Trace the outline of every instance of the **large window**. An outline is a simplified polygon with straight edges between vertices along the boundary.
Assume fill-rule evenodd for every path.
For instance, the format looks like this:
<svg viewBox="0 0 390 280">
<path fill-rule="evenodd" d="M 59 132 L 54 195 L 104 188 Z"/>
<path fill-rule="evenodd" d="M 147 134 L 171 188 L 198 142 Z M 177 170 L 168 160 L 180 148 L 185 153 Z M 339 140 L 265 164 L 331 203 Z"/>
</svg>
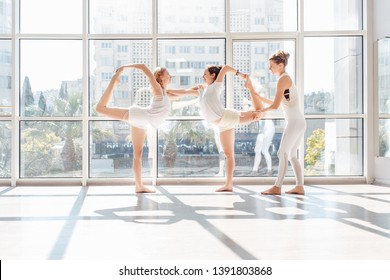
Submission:
<svg viewBox="0 0 390 280">
<path fill-rule="evenodd" d="M 132 147 L 130 127 L 126 122 L 109 120 L 96 113 L 96 106 L 117 67 L 130 63 L 144 63 L 151 69 L 157 66 L 166 67 L 173 78 L 169 88 L 186 88 L 203 83 L 204 68 L 209 64 L 221 65 L 228 64 L 250 75 L 258 92 L 271 99 L 275 96 L 277 78 L 268 71 L 268 57 L 279 48 L 291 54 L 287 69 L 302 96 L 302 107 L 309 127 L 300 146 L 299 159 L 304 167 L 306 176 L 364 176 L 365 153 L 363 142 L 366 122 L 365 99 L 367 95 L 363 81 L 366 33 L 364 29 L 365 1 L 359 0 L 213 0 L 186 1 L 180 0 L 0 0 L 0 178 L 15 182 L 20 179 L 49 178 L 73 178 L 86 182 L 93 178 L 132 178 Z M 196 96 L 173 101 L 171 115 L 157 131 L 148 131 L 143 151 L 143 177 L 155 180 L 160 178 L 205 177 L 210 179 L 224 175 L 224 160 L 218 137 L 218 131 L 203 119 Z M 277 154 L 285 123 L 281 110 L 276 110 L 260 121 L 235 127 L 236 177 L 276 177 L 278 162 Z M 115 89 L 111 105 L 126 108 L 134 104 L 147 107 L 152 98 L 148 80 L 139 69 L 127 69 L 121 77 L 120 85 Z M 384 51 L 379 58 L 379 104 L 380 156 L 388 156 L 389 123 L 388 88 L 388 40 L 382 41 Z M 241 78 L 228 74 L 225 80 L 221 101 L 226 107 L 238 110 L 250 110 L 251 100 Z M 286 175 L 293 176 L 290 169 Z"/>
<path fill-rule="evenodd" d="M 11 177 L 11 162 L 12 148 L 11 127 L 11 122 L 9 121 L 0 121 L 0 178 L 7 178 Z"/>
<path fill-rule="evenodd" d="M 27 33 L 33 34 L 37 33 L 44 34 L 70 34 L 75 33 L 82 34 L 82 1 L 76 0 L 57 1 L 47 0 L 20 0 L 20 33 L 24 34 Z"/>
<path fill-rule="evenodd" d="M 308 176 L 315 175 L 332 176 L 336 175 L 340 176 L 359 175 L 363 175 L 363 142 L 362 133 L 363 131 L 361 119 L 311 119 L 307 121 L 307 127 L 305 135 L 305 155 L 304 160 L 305 174 Z"/>
<path fill-rule="evenodd" d="M 90 129 L 89 133 L 91 138 L 89 163 L 90 169 L 90 177 L 115 177 L 124 178 L 133 177 L 132 166 L 133 149 L 131 141 L 130 127 L 127 123 L 115 121 L 92 121 L 90 124 Z M 143 168 L 142 177 L 150 177 L 151 175 L 152 158 L 155 145 L 154 137 L 155 136 L 152 131 L 148 131 L 147 140 L 144 145 L 142 162 Z"/>
<path fill-rule="evenodd" d="M 89 14 L 90 15 L 89 22 L 89 32 L 92 34 L 151 34 L 152 30 L 152 1 L 136 0 L 89 0 L 90 7 Z"/>
<path fill-rule="evenodd" d="M 390 157 L 390 38 L 385 38 L 378 41 L 378 83 L 377 87 L 378 91 L 379 125 L 379 156 L 384 157 Z"/>
<path fill-rule="evenodd" d="M 82 40 L 20 40 L 20 116 L 64 116 L 68 117 L 81 116 L 83 112 L 82 107 L 83 84 L 82 83 Z"/>
<path fill-rule="evenodd" d="M 224 33 L 226 29 L 225 26 L 225 0 L 216 0 L 212 1 L 206 0 L 199 0 L 190 2 L 179 0 L 161 0 L 156 2 L 159 4 L 157 9 L 158 13 L 157 17 L 158 21 L 158 33 L 164 34 L 165 33 L 213 33 Z"/>
<path fill-rule="evenodd" d="M 11 40 L 0 40 L 0 116 L 11 115 L 14 101 L 12 93 L 12 61 L 13 57 L 12 53 Z"/>
<path fill-rule="evenodd" d="M 363 46 L 362 37 L 350 37 L 313 37 L 305 38 L 305 68 L 304 76 L 305 80 L 304 87 L 304 91 L 305 97 L 304 106 L 306 114 L 363 114 Z"/>
<path fill-rule="evenodd" d="M 81 122 L 75 121 L 22 121 L 20 124 L 21 135 L 20 136 L 20 151 L 21 155 L 20 164 L 20 177 L 80 177 L 82 165 L 82 126 Z"/>
<path fill-rule="evenodd" d="M 230 28 L 232 32 L 272 32 L 293 31 L 297 31 L 297 25 L 298 21 L 297 14 L 297 10 L 298 0 L 281 0 L 277 1 L 267 0 L 262 1 L 244 0 L 230 0 Z"/>
<path fill-rule="evenodd" d="M 114 73 L 115 69 L 123 65 L 133 63 L 143 63 L 152 68 L 152 44 L 151 40 L 89 40 L 89 88 L 90 114 L 96 116 L 95 106 L 109 83 Z M 110 106 L 123 107 L 128 107 L 133 104 L 137 104 L 141 106 L 146 106 L 150 103 L 151 95 L 149 88 L 149 82 L 140 70 L 127 69 L 121 77 L 121 83 L 115 89 L 112 101 Z M 124 49 L 127 51 L 122 51 Z"/>
<path fill-rule="evenodd" d="M 359 30 L 363 29 L 363 0 L 358 0 L 304 0 L 304 30 L 324 31 L 345 30 Z"/>
</svg>

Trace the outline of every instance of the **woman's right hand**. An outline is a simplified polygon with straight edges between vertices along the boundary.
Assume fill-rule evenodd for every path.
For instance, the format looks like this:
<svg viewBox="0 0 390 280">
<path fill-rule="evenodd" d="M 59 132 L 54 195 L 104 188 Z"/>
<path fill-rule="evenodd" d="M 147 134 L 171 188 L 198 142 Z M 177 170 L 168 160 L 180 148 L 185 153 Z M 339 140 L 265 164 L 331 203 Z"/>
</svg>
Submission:
<svg viewBox="0 0 390 280">
<path fill-rule="evenodd" d="M 119 74 L 119 75 L 124 71 L 127 66 L 122 66 L 120 67 L 115 70 L 115 74 Z"/>
<path fill-rule="evenodd" d="M 246 80 L 249 76 L 249 75 L 244 73 L 238 72 L 237 76 L 244 80 Z"/>
<path fill-rule="evenodd" d="M 120 83 L 120 76 L 123 72 L 125 70 L 125 66 L 122 66 L 116 69 L 114 74 L 112 78 L 112 79 L 116 85 Z"/>
</svg>

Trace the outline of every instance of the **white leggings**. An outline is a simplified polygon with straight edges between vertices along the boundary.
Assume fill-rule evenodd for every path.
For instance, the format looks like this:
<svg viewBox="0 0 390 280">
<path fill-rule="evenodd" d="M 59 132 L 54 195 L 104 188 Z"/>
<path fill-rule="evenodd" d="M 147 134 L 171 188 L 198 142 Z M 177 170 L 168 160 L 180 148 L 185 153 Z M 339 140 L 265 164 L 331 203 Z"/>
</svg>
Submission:
<svg viewBox="0 0 390 280">
<path fill-rule="evenodd" d="M 294 119 L 289 121 L 285 127 L 278 152 L 279 163 L 278 172 L 278 176 L 276 180 L 274 186 L 281 187 L 287 171 L 288 169 L 288 161 L 290 161 L 292 167 L 296 178 L 296 185 L 304 185 L 304 180 L 303 171 L 298 159 L 297 158 L 297 153 L 299 145 L 303 138 L 306 127 L 306 123 L 304 119 Z"/>
<path fill-rule="evenodd" d="M 269 151 L 273 138 L 274 134 L 272 132 L 271 134 L 259 133 L 257 137 L 255 149 L 255 157 L 254 162 L 253 171 L 257 171 L 262 159 L 262 154 L 263 154 L 266 161 L 267 168 L 267 172 L 272 170 L 272 161 L 271 156 Z"/>
</svg>

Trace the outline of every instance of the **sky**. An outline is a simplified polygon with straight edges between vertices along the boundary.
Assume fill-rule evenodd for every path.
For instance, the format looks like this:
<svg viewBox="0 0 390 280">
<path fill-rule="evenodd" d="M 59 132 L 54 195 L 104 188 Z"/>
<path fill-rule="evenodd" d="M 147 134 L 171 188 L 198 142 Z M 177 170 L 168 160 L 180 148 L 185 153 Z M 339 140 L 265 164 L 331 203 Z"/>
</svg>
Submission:
<svg viewBox="0 0 390 280">
<path fill-rule="evenodd" d="M 27 75 L 30 81 L 33 92 L 54 89 L 60 90 L 61 81 L 68 80 L 72 81 L 82 78 L 82 42 L 74 40 L 67 41 L 55 40 L 46 41 L 48 40 L 27 40 L 21 42 L 20 53 L 21 51 L 21 83 Z M 38 64 L 40 68 L 36 68 Z"/>
<path fill-rule="evenodd" d="M 63 80 L 74 80 L 82 78 L 82 43 L 79 41 L 65 41 L 23 40 L 20 47 L 21 57 L 21 81 L 23 82 L 25 75 L 29 76 L 33 91 L 43 91 L 51 89 L 59 89 Z M 39 29 L 41 33 L 47 33 L 82 34 L 82 21 L 81 6 L 83 1 L 79 0 L 53 1 L 54 0 L 21 0 L 21 33 L 35 34 Z M 39 65 L 39 71 L 37 71 L 37 65 Z"/>
</svg>

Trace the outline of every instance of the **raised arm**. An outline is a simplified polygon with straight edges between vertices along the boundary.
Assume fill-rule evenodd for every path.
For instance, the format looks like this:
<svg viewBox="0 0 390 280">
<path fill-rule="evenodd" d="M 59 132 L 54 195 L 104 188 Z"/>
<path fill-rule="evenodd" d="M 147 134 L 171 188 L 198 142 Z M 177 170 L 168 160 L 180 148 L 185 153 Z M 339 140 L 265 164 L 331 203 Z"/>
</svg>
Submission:
<svg viewBox="0 0 390 280">
<path fill-rule="evenodd" d="M 201 87 L 201 85 L 196 85 L 196 86 L 186 89 L 167 89 L 167 93 L 169 97 L 174 99 L 177 98 L 185 96 L 198 96 L 200 95 L 199 90 Z"/>
<path fill-rule="evenodd" d="M 124 69 L 127 68 L 135 68 L 141 70 L 147 77 L 149 79 L 150 85 L 154 93 L 162 93 L 162 89 L 160 85 L 156 80 L 151 70 L 144 64 L 128 64 L 118 68 L 118 70 L 122 68 Z"/>
<path fill-rule="evenodd" d="M 228 65 L 224 65 L 226 66 L 223 66 L 218 75 L 216 80 L 214 81 L 217 82 L 222 82 L 226 74 L 229 72 L 236 74 L 240 73 L 235 69 Z"/>
<path fill-rule="evenodd" d="M 280 105 L 284 95 L 284 90 L 291 87 L 291 83 L 292 83 L 291 79 L 288 77 L 286 76 L 279 79 L 277 84 L 276 93 L 274 100 L 273 99 L 272 103 L 268 103 L 270 106 L 267 107 L 262 110 L 264 112 L 278 109 Z"/>
<path fill-rule="evenodd" d="M 172 102 L 172 110 L 174 110 L 182 108 L 187 106 L 194 105 L 199 101 L 199 98 L 192 98 L 192 99 L 184 101 L 176 101 Z"/>
</svg>

